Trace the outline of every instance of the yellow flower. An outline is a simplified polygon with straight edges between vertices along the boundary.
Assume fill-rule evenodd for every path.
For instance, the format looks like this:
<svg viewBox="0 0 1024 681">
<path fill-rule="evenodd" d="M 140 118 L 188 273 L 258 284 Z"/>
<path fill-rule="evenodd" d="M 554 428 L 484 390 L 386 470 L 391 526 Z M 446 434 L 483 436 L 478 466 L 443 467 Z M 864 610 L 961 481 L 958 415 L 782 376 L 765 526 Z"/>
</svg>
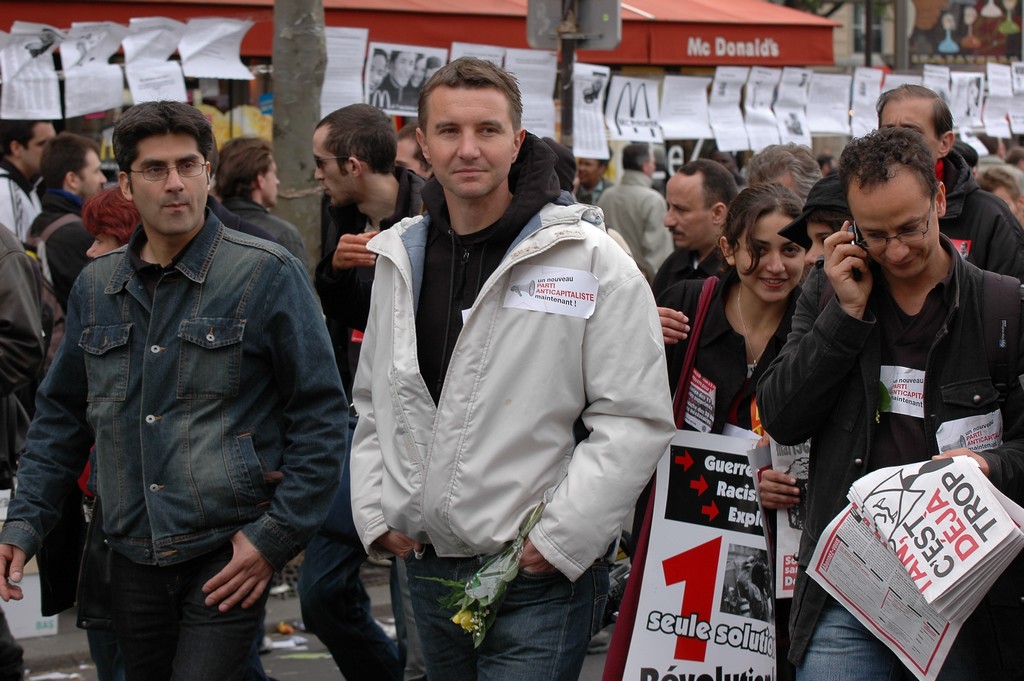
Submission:
<svg viewBox="0 0 1024 681">
<path fill-rule="evenodd" d="M 472 631 L 474 618 L 473 614 L 470 610 L 463 609 L 454 615 L 450 620 L 459 625 L 467 632 Z"/>
</svg>

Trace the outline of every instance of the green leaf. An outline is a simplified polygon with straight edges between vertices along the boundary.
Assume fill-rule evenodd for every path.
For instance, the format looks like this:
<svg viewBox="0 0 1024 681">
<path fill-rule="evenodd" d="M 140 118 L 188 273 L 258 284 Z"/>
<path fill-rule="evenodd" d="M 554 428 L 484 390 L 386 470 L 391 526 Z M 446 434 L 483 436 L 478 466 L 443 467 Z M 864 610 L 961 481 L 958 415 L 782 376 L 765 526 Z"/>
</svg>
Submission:
<svg viewBox="0 0 1024 681">
<path fill-rule="evenodd" d="M 883 413 L 890 411 L 892 403 L 891 395 L 884 384 L 879 380 L 879 398 L 878 411 Z"/>
</svg>

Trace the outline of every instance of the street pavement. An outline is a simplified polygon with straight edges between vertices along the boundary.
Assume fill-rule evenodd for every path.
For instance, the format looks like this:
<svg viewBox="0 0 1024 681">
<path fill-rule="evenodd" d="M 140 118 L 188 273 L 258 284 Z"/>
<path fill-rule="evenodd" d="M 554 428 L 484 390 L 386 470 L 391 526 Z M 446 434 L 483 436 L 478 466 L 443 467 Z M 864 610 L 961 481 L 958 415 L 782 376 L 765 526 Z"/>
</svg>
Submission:
<svg viewBox="0 0 1024 681">
<path fill-rule="evenodd" d="M 301 617 L 298 597 L 292 592 L 283 596 L 271 596 L 268 601 L 266 617 L 267 634 L 275 644 L 275 649 L 261 657 L 268 675 L 280 681 L 336 681 L 343 678 L 322 643 L 316 637 L 301 630 Z M 76 627 L 74 611 L 60 614 L 57 635 L 22 640 L 28 677 L 31 681 L 45 681 L 61 679 L 76 679 L 82 681 L 99 681 L 89 656 L 86 633 Z M 362 574 L 373 605 L 374 616 L 385 622 L 391 621 L 390 593 L 387 583 L 388 569 L 366 564 Z M 579 681 L 600 681 L 606 656 L 602 653 L 588 655 Z M 278 624 L 283 622 L 296 628 L 295 635 L 276 634 Z M 294 640 L 294 636 L 306 638 L 307 644 L 287 648 Z"/>
</svg>

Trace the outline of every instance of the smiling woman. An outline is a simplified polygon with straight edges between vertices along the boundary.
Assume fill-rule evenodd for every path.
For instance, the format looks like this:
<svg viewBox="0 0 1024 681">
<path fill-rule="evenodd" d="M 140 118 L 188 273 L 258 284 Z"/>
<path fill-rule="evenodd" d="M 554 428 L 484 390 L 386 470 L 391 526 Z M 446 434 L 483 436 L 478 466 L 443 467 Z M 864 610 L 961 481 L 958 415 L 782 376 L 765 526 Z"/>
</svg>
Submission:
<svg viewBox="0 0 1024 681">
<path fill-rule="evenodd" d="M 785 342 L 803 274 L 803 248 L 777 233 L 801 212 L 799 198 L 780 184 L 768 184 L 745 189 L 731 202 L 719 249 L 725 266 L 723 280 L 716 288 L 704 325 L 688 395 L 677 396 L 677 404 L 685 405 L 684 428 L 716 433 L 737 429 L 763 435 L 755 400 L 755 389 L 758 378 Z M 666 290 L 659 298 L 659 305 L 682 311 L 692 318 L 703 281 L 685 281 Z M 680 383 L 680 372 L 690 339 L 668 347 L 669 376 L 672 387 Z"/>
</svg>

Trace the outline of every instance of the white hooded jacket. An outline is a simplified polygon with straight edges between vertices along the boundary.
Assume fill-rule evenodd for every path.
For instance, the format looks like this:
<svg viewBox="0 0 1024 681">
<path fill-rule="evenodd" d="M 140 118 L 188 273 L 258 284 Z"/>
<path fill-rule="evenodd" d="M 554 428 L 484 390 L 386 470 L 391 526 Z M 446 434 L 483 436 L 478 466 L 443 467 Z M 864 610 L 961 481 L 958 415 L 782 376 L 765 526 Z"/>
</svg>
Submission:
<svg viewBox="0 0 1024 681">
<path fill-rule="evenodd" d="M 369 249 L 378 254 L 370 315 L 352 395 L 359 417 L 351 457 L 353 514 L 357 531 L 371 554 L 373 542 L 391 528 L 429 545 L 442 557 L 463 557 L 496 553 L 515 537 L 523 517 L 541 500 L 547 503 L 541 519 L 529 536 L 544 558 L 574 581 L 606 550 L 674 434 L 662 336 L 653 296 L 637 266 L 603 231 L 601 211 L 591 206 L 548 204 L 530 221 L 481 290 L 464 320 L 436 407 L 418 369 L 415 312 L 421 283 L 429 216 L 407 219 L 369 241 Z M 542 266 L 549 273 L 571 270 L 593 273 L 597 280 L 596 307 L 590 319 L 505 306 L 512 287 Z M 572 427 L 580 417 L 590 436 L 577 443 Z"/>
<path fill-rule="evenodd" d="M 42 211 L 40 198 L 35 191 L 26 193 L 18 183 L 5 168 L 0 168 L 0 224 L 8 228 L 20 241 L 24 242 L 28 240 L 29 230 L 34 220 Z"/>
</svg>

